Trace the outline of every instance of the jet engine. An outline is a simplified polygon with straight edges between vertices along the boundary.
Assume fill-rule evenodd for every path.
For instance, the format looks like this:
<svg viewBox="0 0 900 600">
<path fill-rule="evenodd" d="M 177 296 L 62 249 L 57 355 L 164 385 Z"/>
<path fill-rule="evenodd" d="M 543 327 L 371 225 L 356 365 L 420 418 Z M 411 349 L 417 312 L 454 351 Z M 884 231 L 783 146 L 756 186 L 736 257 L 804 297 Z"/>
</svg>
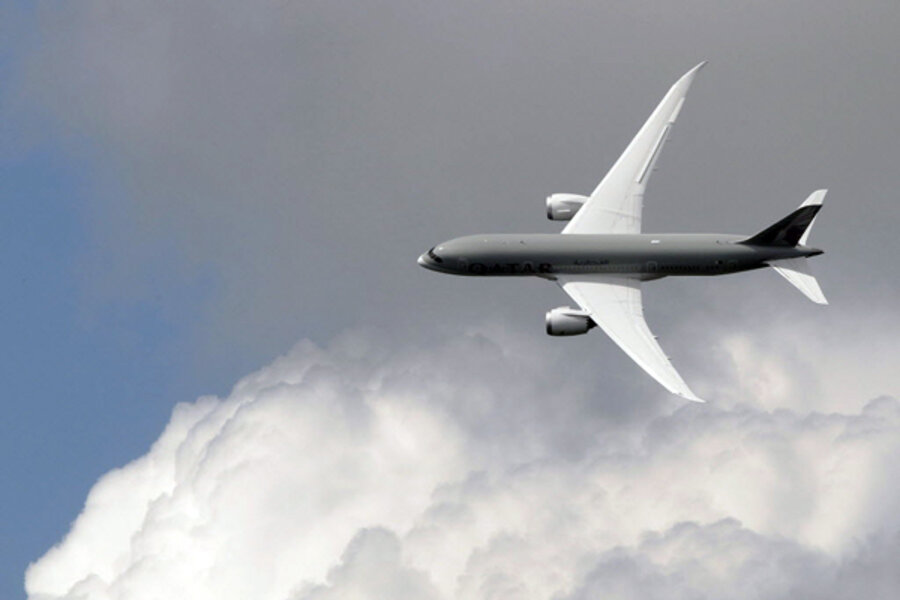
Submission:
<svg viewBox="0 0 900 600">
<path fill-rule="evenodd" d="M 554 336 L 567 336 L 585 334 L 596 325 L 587 312 L 567 307 L 560 307 L 548 311 L 545 318 L 547 334 Z"/>
<path fill-rule="evenodd" d="M 560 193 L 549 195 L 546 200 L 547 212 L 547 216 L 549 220 L 566 221 L 571 220 L 578 211 L 588 199 L 588 197 L 574 194 Z"/>
</svg>

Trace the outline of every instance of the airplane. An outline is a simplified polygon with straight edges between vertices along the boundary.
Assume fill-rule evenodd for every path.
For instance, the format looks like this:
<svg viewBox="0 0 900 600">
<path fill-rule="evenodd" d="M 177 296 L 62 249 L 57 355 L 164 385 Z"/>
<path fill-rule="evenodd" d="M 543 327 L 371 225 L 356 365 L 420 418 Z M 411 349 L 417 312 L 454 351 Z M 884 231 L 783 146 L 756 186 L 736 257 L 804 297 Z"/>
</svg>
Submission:
<svg viewBox="0 0 900 600">
<path fill-rule="evenodd" d="M 546 333 L 555 336 L 581 335 L 598 325 L 626 354 L 670 392 L 689 400 L 701 402 L 675 369 L 646 324 L 642 306 L 642 282 L 673 276 L 715 276 L 772 267 L 816 304 L 828 304 L 807 260 L 824 252 L 807 244 L 809 234 L 827 190 L 815 190 L 794 212 L 754 235 L 641 233 L 642 199 L 662 148 L 680 112 L 690 86 L 705 61 L 690 70 L 675 83 L 591 195 L 553 194 L 546 199 L 548 219 L 568 222 L 560 234 L 494 234 L 460 237 L 439 244 L 418 257 L 418 265 L 440 273 L 470 276 L 533 276 L 555 281 L 579 308 L 561 307 L 550 310 L 545 317 Z"/>
</svg>

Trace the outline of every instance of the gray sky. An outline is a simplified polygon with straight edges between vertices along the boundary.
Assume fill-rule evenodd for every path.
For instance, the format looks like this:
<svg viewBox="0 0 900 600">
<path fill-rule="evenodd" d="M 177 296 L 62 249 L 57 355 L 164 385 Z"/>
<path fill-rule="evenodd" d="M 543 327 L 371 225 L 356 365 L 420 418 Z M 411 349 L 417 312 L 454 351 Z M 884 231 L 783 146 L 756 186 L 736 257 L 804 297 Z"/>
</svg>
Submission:
<svg viewBox="0 0 900 600">
<path fill-rule="evenodd" d="M 151 454 L 95 486 L 91 498 L 126 498 L 133 483 L 141 488 L 115 528 L 89 503 L 67 542 L 30 571 L 31 590 L 62 598 L 75 581 L 117 599 L 153 581 L 179 585 L 178 557 L 153 553 L 158 544 L 211 558 L 197 569 L 229 570 L 228 540 L 250 543 L 284 526 L 306 545 L 280 539 L 278 563 L 320 552 L 315 566 L 275 577 L 263 598 L 340 598 L 362 588 L 405 597 L 478 597 L 481 582 L 516 587 L 516 574 L 545 559 L 569 583 L 554 589 L 545 570 L 523 584 L 521 598 L 651 595 L 733 589 L 733 580 L 765 576 L 740 561 L 721 565 L 716 578 L 666 556 L 687 545 L 700 565 L 722 548 L 800 565 L 781 572 L 766 597 L 785 597 L 811 579 L 859 594 L 879 566 L 865 549 L 895 548 L 897 491 L 876 486 L 895 458 L 898 313 L 898 126 L 900 8 L 893 2 L 464 2 L 137 2 L 92 1 L 9 10 L 1 36 L 10 49 L 1 74 L 10 84 L 0 97 L 7 134 L 1 151 L 13 170 L 28 156 L 52 154 L 79 177 L 65 192 L 78 199 L 65 215 L 77 241 L 63 248 L 53 234 L 38 242 L 67 253 L 73 315 L 86 341 L 109 330 L 145 350 L 150 367 L 111 362 L 121 341 L 82 355 L 81 368 L 117 395 L 101 404 L 80 404 L 93 388 L 75 388 L 65 403 L 84 406 L 85 439 L 108 429 L 139 437 L 140 405 L 155 390 L 202 390 L 222 395 L 178 410 Z M 827 252 L 814 263 L 831 307 L 814 306 L 772 272 L 653 283 L 644 293 L 648 322 L 697 394 L 717 400 L 705 413 L 680 408 L 602 335 L 559 341 L 543 334 L 543 312 L 569 300 L 543 281 L 481 281 L 438 276 L 416 266 L 416 256 L 439 241 L 474 232 L 556 232 L 560 226 L 545 219 L 544 198 L 553 192 L 590 192 L 673 81 L 706 58 L 645 197 L 644 230 L 754 233 L 793 210 L 815 188 L 830 188 L 811 240 Z M 689 479 L 714 470 L 730 456 L 735 461 L 697 487 L 679 483 L 671 505 L 605 505 L 603 516 L 626 524 L 610 530 L 591 518 L 592 503 L 568 496 L 577 481 L 599 496 L 629 487 L 629 464 L 646 490 L 668 489 L 667 467 Z M 813 499 L 847 483 L 851 490 L 793 529 L 759 507 L 779 503 L 802 515 Z M 572 519 L 552 561 L 540 552 L 555 530 L 540 509 L 561 502 Z M 273 507 L 268 503 L 312 486 L 342 509 Z M 72 472 L 85 490 L 98 474 L 141 453 L 111 452 Z M 276 429 L 345 458 L 291 462 L 309 447 L 276 444 L 264 435 Z M 230 590 L 257 590 L 252 577 L 274 555 L 251 552 L 239 577 L 216 580 Z M 422 426 L 402 449 L 390 444 L 394 413 Z M 214 491 L 250 486 L 268 491 L 237 507 Z M 370 477 L 369 456 L 396 459 L 399 471 L 383 481 Z M 258 383 L 224 393 L 242 377 L 303 339 L 313 341 L 244 380 Z M 836 469 L 792 487 L 798 472 L 818 469 L 814 448 Z M 720 491 L 743 480 L 761 486 L 747 503 Z M 195 532 L 212 523 L 198 540 L 168 528 L 167 515 L 181 515 Z M 64 418 L 41 433 L 78 446 Z M 457 549 L 443 570 L 423 557 L 443 546 Z M 410 493 L 406 515 L 386 507 L 397 488 Z M 247 479 L 231 478 L 231 457 L 250 456 Z M 480 526 L 508 505 L 523 521 Z M 44 421 L 61 401 L 50 395 L 28 417 Z M 269 529 L 255 530 L 253 515 L 270 509 Z M 148 564 L 128 578 L 110 565 Z M 509 489 L 535 499 L 531 508 L 511 501 Z M 192 463 L 220 447 L 222 463 Z M 252 467 L 257 456 L 273 456 L 272 471 Z M 329 418 L 328 406 L 342 407 L 350 423 Z M 357 490 L 372 502 L 354 505 L 345 489 Z M 315 433 L 344 426 L 331 442 Z M 233 520 L 205 522 L 204 509 Z M 39 476 L 51 482 L 60 474 L 47 467 Z M 853 479 L 859 467 L 874 479 Z M 51 333 L 34 344 L 52 346 Z"/>
<path fill-rule="evenodd" d="M 472 231 L 557 231 L 543 218 L 542 200 L 549 193 L 590 191 L 673 80 L 702 58 L 712 61 L 695 88 L 649 193 L 645 221 L 647 230 L 753 232 L 783 215 L 819 186 L 831 188 L 827 216 L 817 226 L 817 237 L 828 240 L 829 267 L 857 265 L 872 249 L 890 247 L 898 214 L 892 165 L 900 144 L 891 116 L 900 78 L 894 67 L 898 13 L 893 3 L 755 3 L 723 9 L 717 4 L 466 3 L 264 4 L 190 2 L 144 4 L 137 8 L 107 10 L 99 3 L 46 11 L 40 46 L 29 59 L 27 100 L 42 104 L 92 167 L 97 194 L 89 210 L 97 244 L 83 256 L 86 288 L 98 304 L 138 301 L 154 293 L 161 311 L 180 301 L 179 291 L 202 279 L 202 310 L 191 335 L 207 361 L 272 355 L 302 336 L 327 337 L 351 323 L 429 322 L 450 310 L 455 317 L 512 304 L 528 284 L 498 285 L 435 280 L 408 260 L 437 241 Z M 875 276 L 854 270 L 863 283 L 877 284 Z M 544 286 L 541 302 L 551 301 L 555 292 Z M 849 227 L 864 235 L 839 235 Z M 885 275 L 896 281 L 896 264 Z"/>
</svg>

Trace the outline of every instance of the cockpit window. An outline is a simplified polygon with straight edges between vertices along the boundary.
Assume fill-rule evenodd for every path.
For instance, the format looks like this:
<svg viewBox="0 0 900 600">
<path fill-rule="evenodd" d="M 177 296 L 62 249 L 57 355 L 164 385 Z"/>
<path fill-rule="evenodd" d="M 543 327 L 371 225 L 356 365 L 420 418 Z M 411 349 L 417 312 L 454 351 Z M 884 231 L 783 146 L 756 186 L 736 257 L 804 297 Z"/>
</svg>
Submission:
<svg viewBox="0 0 900 600">
<path fill-rule="evenodd" d="M 444 261 L 440 257 L 436 255 L 434 251 L 434 247 L 427 252 L 428 256 L 436 262 L 438 263 L 442 263 Z"/>
</svg>

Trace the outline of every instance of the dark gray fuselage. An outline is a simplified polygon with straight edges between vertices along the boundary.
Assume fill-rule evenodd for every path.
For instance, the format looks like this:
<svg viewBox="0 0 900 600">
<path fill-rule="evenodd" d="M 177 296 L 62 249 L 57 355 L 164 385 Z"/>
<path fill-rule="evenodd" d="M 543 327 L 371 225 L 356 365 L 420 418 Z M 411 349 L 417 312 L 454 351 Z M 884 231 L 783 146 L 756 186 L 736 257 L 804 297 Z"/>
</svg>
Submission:
<svg viewBox="0 0 900 600">
<path fill-rule="evenodd" d="M 711 276 L 762 268 L 771 260 L 818 255 L 822 250 L 804 246 L 788 247 L 750 245 L 741 243 L 747 236 L 719 234 L 489 234 L 461 237 L 440 244 L 420 257 L 418 263 L 431 270 L 450 274 L 476 276 L 538 276 L 552 279 L 559 274 L 619 274 L 646 280 L 669 276 Z"/>
</svg>

